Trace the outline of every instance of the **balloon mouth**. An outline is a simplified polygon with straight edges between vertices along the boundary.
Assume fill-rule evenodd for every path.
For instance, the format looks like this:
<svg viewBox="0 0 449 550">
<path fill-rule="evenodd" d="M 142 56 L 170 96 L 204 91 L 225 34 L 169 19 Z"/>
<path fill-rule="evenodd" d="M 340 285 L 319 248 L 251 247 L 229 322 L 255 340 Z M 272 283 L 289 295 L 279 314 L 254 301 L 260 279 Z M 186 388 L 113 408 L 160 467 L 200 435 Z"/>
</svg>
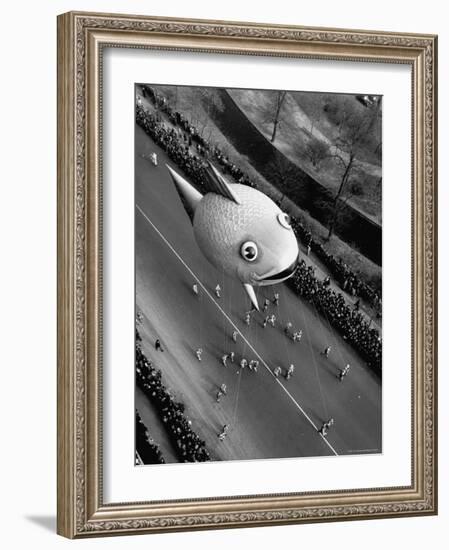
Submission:
<svg viewBox="0 0 449 550">
<path fill-rule="evenodd" d="M 267 283 L 272 282 L 279 282 L 287 279 L 291 277 L 295 272 L 298 266 L 299 254 L 296 259 L 286 268 L 280 272 L 274 274 L 270 274 L 269 276 L 261 278 L 260 280 Z"/>
</svg>

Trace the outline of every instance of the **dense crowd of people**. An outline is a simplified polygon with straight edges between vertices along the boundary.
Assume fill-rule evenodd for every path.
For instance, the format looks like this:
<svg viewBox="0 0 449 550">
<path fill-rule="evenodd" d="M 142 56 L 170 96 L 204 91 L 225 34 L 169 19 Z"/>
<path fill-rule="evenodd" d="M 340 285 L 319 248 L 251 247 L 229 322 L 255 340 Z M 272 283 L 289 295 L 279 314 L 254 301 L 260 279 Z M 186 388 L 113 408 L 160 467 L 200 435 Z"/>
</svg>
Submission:
<svg viewBox="0 0 449 550">
<path fill-rule="evenodd" d="M 316 278 L 313 267 L 308 265 L 302 260 L 292 278 L 288 280 L 289 285 L 299 294 L 314 305 L 342 335 L 343 338 L 352 344 L 354 348 L 358 350 L 370 366 L 381 376 L 382 367 L 382 341 L 377 330 L 369 325 L 356 307 L 350 307 L 340 293 L 334 291 L 324 282 Z"/>
<path fill-rule="evenodd" d="M 136 111 L 136 121 L 152 139 L 166 151 L 168 155 L 190 178 L 200 191 L 207 192 L 205 170 L 205 158 L 213 157 L 221 166 L 224 172 L 228 173 L 240 183 L 257 187 L 248 177 L 214 146 L 208 144 L 182 114 L 171 109 L 164 97 L 156 93 L 150 86 L 144 86 L 144 93 L 159 109 L 165 112 L 167 116 L 177 128 L 164 124 L 158 112 L 151 112 L 138 103 Z M 314 303 L 317 308 L 342 335 L 349 342 L 357 349 L 372 367 L 380 374 L 382 343 L 378 330 L 370 327 L 358 309 L 349 306 L 342 295 L 332 290 L 327 282 L 320 282 L 315 275 L 312 267 L 307 267 L 303 261 L 289 284 L 297 293 Z M 341 288 L 353 296 L 362 297 L 377 310 L 380 318 L 381 300 L 379 294 L 368 285 L 343 262 L 327 252 L 322 245 L 313 239 L 312 235 L 297 218 L 292 217 L 292 226 L 298 238 L 320 258 L 330 271 Z M 198 155 L 192 153 L 189 147 L 195 144 Z"/>
<path fill-rule="evenodd" d="M 158 445 L 154 441 L 149 434 L 148 431 L 139 414 L 136 409 L 135 428 L 136 446 L 137 460 L 141 460 L 143 464 L 161 464 L 165 463 L 165 459 L 163 457 Z"/>
<path fill-rule="evenodd" d="M 220 165 L 223 172 L 230 174 L 236 182 L 256 188 L 257 186 L 244 171 L 223 154 L 217 146 L 209 144 L 198 132 L 185 116 L 171 108 L 165 97 L 146 84 L 142 89 L 142 94 L 154 104 L 160 111 L 164 112 L 170 121 L 178 130 L 164 125 L 159 114 L 149 112 L 138 103 L 136 116 L 137 122 L 167 153 L 172 160 L 189 175 L 202 192 L 206 191 L 204 184 L 204 158 L 212 158 Z M 315 240 L 299 219 L 292 215 L 292 226 L 297 236 L 305 246 L 310 248 L 327 267 L 342 289 L 355 296 L 359 296 L 379 312 L 380 318 L 381 302 L 380 293 L 368 284 L 358 275 L 351 270 L 348 265 L 325 250 L 322 244 Z M 188 150 L 194 144 L 199 156 L 194 155 Z"/>
<path fill-rule="evenodd" d="M 374 308 L 380 312 L 381 300 L 379 293 L 366 283 L 348 267 L 348 265 L 325 250 L 321 243 L 314 240 L 312 235 L 297 218 L 292 217 L 291 223 L 295 233 L 304 244 L 312 250 L 321 261 L 326 265 L 336 281 L 342 289 L 346 291 L 353 296 L 359 296 Z"/>
<path fill-rule="evenodd" d="M 156 369 L 143 353 L 140 346 L 140 338 L 137 333 L 136 344 L 136 381 L 137 385 L 145 394 L 155 407 L 158 414 L 165 426 L 176 451 L 178 457 L 181 462 L 204 462 L 210 460 L 210 456 L 205 446 L 205 441 L 200 438 L 193 430 L 190 422 L 184 414 L 185 408 L 183 404 L 174 400 L 167 388 L 163 384 L 160 370 Z"/>
<path fill-rule="evenodd" d="M 137 122 L 156 143 L 165 150 L 170 159 L 174 162 L 188 175 L 199 190 L 205 192 L 203 169 L 203 160 L 197 156 L 189 152 L 189 145 L 179 134 L 176 130 L 159 121 L 157 113 L 150 113 L 145 111 L 142 107 L 138 107 L 136 117 Z"/>
<path fill-rule="evenodd" d="M 191 124 L 187 118 L 178 111 L 172 109 L 164 96 L 156 92 L 151 86 L 143 85 L 142 90 L 143 96 L 152 101 L 155 106 L 166 115 L 173 126 L 177 127 L 180 131 L 175 133 L 181 141 L 182 146 L 194 146 L 198 153 L 204 158 L 213 158 L 221 167 L 222 171 L 230 175 L 236 182 L 253 187 L 256 187 L 245 172 L 233 162 L 222 152 L 218 146 L 212 145 L 200 135 L 195 126 Z M 193 177 L 193 175 L 187 170 L 185 171 Z"/>
</svg>

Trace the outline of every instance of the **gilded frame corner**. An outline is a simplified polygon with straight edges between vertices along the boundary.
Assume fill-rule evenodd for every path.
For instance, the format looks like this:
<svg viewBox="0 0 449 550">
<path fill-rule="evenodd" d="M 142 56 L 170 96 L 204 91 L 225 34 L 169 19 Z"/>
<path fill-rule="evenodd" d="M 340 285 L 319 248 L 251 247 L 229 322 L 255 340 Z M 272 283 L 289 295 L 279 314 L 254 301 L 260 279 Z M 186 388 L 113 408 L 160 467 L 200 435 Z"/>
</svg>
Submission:
<svg viewBox="0 0 449 550">
<path fill-rule="evenodd" d="M 437 225 L 437 37 L 432 35 L 406 34 L 231 22 L 71 12 L 58 16 L 58 514 L 57 529 L 59 534 L 72 538 L 91 536 L 269 525 L 310 522 L 437 514 Z M 410 64 L 412 69 L 413 137 L 413 221 L 413 316 L 412 461 L 413 481 L 411 486 L 368 490 L 215 499 L 149 504 L 144 503 L 104 504 L 102 500 L 101 417 L 101 164 L 100 121 L 101 53 L 104 45 L 119 47 L 173 49 L 245 54 L 301 57 Z"/>
</svg>

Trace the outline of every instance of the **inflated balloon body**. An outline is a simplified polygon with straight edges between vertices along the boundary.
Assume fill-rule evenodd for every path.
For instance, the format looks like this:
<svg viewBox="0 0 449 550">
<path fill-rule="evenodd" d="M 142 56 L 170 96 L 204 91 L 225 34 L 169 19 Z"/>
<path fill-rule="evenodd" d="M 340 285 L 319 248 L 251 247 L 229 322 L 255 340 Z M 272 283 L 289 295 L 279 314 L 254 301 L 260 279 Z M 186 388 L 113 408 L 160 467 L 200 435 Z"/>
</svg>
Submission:
<svg viewBox="0 0 449 550">
<path fill-rule="evenodd" d="M 202 195 L 180 175 L 167 165 L 183 204 L 192 221 L 195 238 L 202 253 L 214 266 L 242 282 L 254 306 L 259 309 L 253 286 L 271 285 L 285 280 L 292 276 L 297 266 L 299 252 L 297 240 L 289 223 L 289 218 L 271 199 L 261 192 L 245 185 L 228 183 L 211 164 L 207 173 L 212 191 Z"/>
</svg>

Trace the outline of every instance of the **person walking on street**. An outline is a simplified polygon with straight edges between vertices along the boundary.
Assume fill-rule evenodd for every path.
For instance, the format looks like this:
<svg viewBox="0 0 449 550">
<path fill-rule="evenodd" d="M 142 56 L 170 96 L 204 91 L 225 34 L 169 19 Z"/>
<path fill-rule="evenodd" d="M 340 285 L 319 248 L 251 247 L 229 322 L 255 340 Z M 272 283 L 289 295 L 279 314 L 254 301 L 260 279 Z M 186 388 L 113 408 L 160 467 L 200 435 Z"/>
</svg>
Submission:
<svg viewBox="0 0 449 550">
<path fill-rule="evenodd" d="M 236 330 L 234 330 L 232 334 L 232 340 L 235 342 L 237 342 L 238 331 Z"/>
<path fill-rule="evenodd" d="M 222 357 L 222 363 L 226 368 L 227 364 L 227 360 L 229 356 L 228 354 L 224 354 Z"/>
<path fill-rule="evenodd" d="M 331 428 L 332 427 L 334 423 L 334 419 L 332 418 L 330 418 L 330 419 L 324 422 L 319 430 L 318 430 L 320 434 L 324 437 L 327 435 L 329 428 Z"/>
<path fill-rule="evenodd" d="M 278 378 L 282 371 L 281 367 L 279 366 L 278 366 L 274 369 L 273 373 L 276 378 Z"/>
<path fill-rule="evenodd" d="M 216 402 L 219 403 L 221 399 L 222 395 L 223 397 L 223 392 L 220 390 L 218 390 L 216 394 Z"/>
<path fill-rule="evenodd" d="M 192 289 L 195 295 L 198 295 L 199 293 L 199 289 L 197 284 L 195 284 L 197 283 L 193 284 Z"/>
<path fill-rule="evenodd" d="M 225 439 L 228 433 L 229 429 L 229 425 L 227 424 L 225 424 L 222 429 L 222 430 L 218 435 L 219 440 L 222 441 Z"/>
<path fill-rule="evenodd" d="M 288 380 L 290 379 L 294 372 L 295 368 L 293 364 L 290 364 L 287 370 L 285 378 Z"/>
<path fill-rule="evenodd" d="M 327 358 L 328 358 L 331 350 L 331 346 L 327 346 L 322 353 L 322 355 L 323 355 Z"/>
<path fill-rule="evenodd" d="M 347 376 L 348 373 L 350 369 L 350 364 L 346 364 L 346 366 L 342 369 L 340 369 L 339 376 L 339 380 L 342 381 L 343 381 L 344 377 Z"/>
<path fill-rule="evenodd" d="M 241 369 L 242 373 L 243 371 L 248 364 L 248 361 L 244 358 L 242 358 L 239 363 L 239 370 L 237 370 L 236 374 L 239 374 Z"/>
<path fill-rule="evenodd" d="M 236 353 L 232 351 L 230 354 L 230 359 L 233 364 L 234 362 L 235 354 Z"/>
<path fill-rule="evenodd" d="M 275 292 L 277 293 L 274 293 L 273 304 L 277 306 L 278 304 L 279 306 L 279 293 Z"/>
<path fill-rule="evenodd" d="M 264 302 L 263 308 L 263 312 L 266 312 L 268 309 L 270 302 L 268 298 L 266 298 Z"/>
<path fill-rule="evenodd" d="M 196 354 L 198 361 L 201 361 L 202 359 L 202 355 L 203 351 L 202 348 L 198 348 L 195 353 L 196 353 Z"/>
<path fill-rule="evenodd" d="M 162 347 L 161 343 L 159 339 L 156 339 L 155 344 L 155 348 L 158 352 L 159 351 L 163 352 L 165 350 Z"/>
<path fill-rule="evenodd" d="M 219 284 L 217 284 L 215 288 L 215 293 L 218 298 L 222 297 L 221 296 L 221 288 Z"/>
<path fill-rule="evenodd" d="M 227 389 L 226 384 L 223 383 L 219 388 L 216 394 L 216 401 L 219 402 L 220 402 L 220 400 L 223 395 L 227 395 Z"/>
</svg>

